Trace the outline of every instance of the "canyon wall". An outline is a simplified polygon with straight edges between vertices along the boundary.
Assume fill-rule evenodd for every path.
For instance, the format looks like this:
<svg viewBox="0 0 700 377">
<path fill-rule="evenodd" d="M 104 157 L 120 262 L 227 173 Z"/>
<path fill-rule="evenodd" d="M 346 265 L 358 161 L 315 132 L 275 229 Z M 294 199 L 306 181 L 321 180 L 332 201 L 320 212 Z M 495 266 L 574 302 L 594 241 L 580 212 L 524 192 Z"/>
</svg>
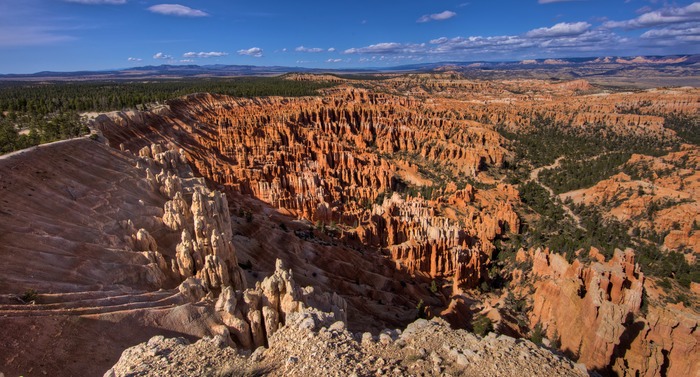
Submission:
<svg viewBox="0 0 700 377">
<path fill-rule="evenodd" d="M 242 99 L 206 94 L 184 97 L 154 111 L 118 113 L 99 117 L 93 125 L 109 138 L 113 146 L 136 151 L 156 141 L 179 149 L 200 175 L 227 192 L 251 196 L 291 217 L 306 221 L 325 233 L 330 228 L 334 236 L 317 242 L 341 243 L 353 249 L 330 250 L 324 255 L 291 242 L 296 267 L 312 261 L 324 272 L 321 278 L 344 295 L 350 316 L 359 308 L 377 313 L 398 303 L 407 304 L 406 292 L 434 301 L 429 304 L 444 308 L 446 303 L 422 294 L 421 289 L 396 280 L 398 270 L 412 277 L 451 282 L 450 294 L 464 293 L 485 281 L 497 240 L 519 230 L 521 221 L 515 211 L 520 202 L 517 190 L 504 182 L 499 169 L 513 159 L 492 124 L 520 132 L 532 129 L 539 117 L 552 120 L 559 127 L 586 130 L 603 127 L 611 134 L 677 140 L 656 111 L 692 114 L 698 110 L 698 92 L 691 89 L 618 93 L 596 91 L 584 81 L 546 84 L 534 81 L 471 82 L 447 75 L 424 87 L 414 85 L 422 76 L 392 79 L 378 85 L 390 92 L 418 86 L 414 98 L 345 87 L 327 90 L 323 97 Z M 551 338 L 560 338 L 563 350 L 595 371 L 648 375 L 688 373 L 696 368 L 697 316 L 686 308 L 667 310 L 659 300 L 643 306 L 650 284 L 636 266 L 632 252 L 617 252 L 611 261 L 600 260 L 588 265 L 546 252 L 532 253 L 533 305 L 529 327 L 542 324 Z M 243 295 L 228 314 L 232 333 L 246 327 L 240 321 L 274 329 L 277 320 L 251 316 Z M 393 283 L 376 275 L 366 276 L 357 266 L 377 257 L 376 249 L 393 264 L 394 269 L 372 266 L 369 271 L 394 276 Z M 251 248 L 245 255 L 263 263 L 272 253 Z M 307 240 L 319 232 L 296 228 L 294 234 Z M 671 232 L 668 245 L 690 242 Z M 375 302 L 367 305 L 356 297 L 365 293 Z M 401 321 L 411 316 L 407 311 L 393 313 Z M 264 316 L 263 309 L 253 297 L 248 300 Z M 288 242 L 289 237 L 270 236 L 274 240 Z M 693 225 L 684 219 L 680 232 Z M 244 336 L 237 342 L 257 344 Z M 308 269 L 315 279 L 320 269 Z M 679 184 L 693 184 L 682 177 Z M 271 240 L 263 245 L 276 249 Z M 381 288 L 370 292 L 367 285 Z"/>
<path fill-rule="evenodd" d="M 521 252 L 521 259 L 532 261 L 533 308 L 530 316 L 531 326 L 542 325 L 551 340 L 557 338 L 561 344 L 560 348 L 592 370 L 598 371 L 605 375 L 614 373 L 620 376 L 660 376 L 693 375 L 700 365 L 697 355 L 700 345 L 700 335 L 697 331 L 700 316 L 691 309 L 682 306 L 665 304 L 656 298 L 652 286 L 639 270 L 632 250 L 623 251 L 617 250 L 611 260 L 607 261 L 595 250 L 591 249 L 591 257 L 595 260 L 588 266 L 582 265 L 577 259 L 570 263 L 561 255 L 538 249 L 527 254 Z"/>
<path fill-rule="evenodd" d="M 509 229 L 518 229 L 518 219 L 509 203 L 518 200 L 512 189 L 494 189 L 511 193 L 506 203 L 481 203 L 494 210 L 478 211 L 473 201 L 463 199 L 480 191 L 470 187 L 459 192 L 450 182 L 450 177 L 461 180 L 474 177 L 486 168 L 502 166 L 508 154 L 498 133 L 475 122 L 460 120 L 441 107 L 417 102 L 410 98 L 374 93 L 358 89 L 343 88 L 332 91 L 325 97 L 292 99 L 264 98 L 250 100 L 203 94 L 194 95 L 169 102 L 169 108 L 147 113 L 123 113 L 98 118 L 94 125 L 105 134 L 113 145 L 133 150 L 140 149 L 146 143 L 158 141 L 183 149 L 186 156 L 201 175 L 227 188 L 253 196 L 274 207 L 298 217 L 321 223 L 338 223 L 353 229 L 347 237 L 357 237 L 365 244 L 386 248 L 396 261 L 408 271 L 430 277 L 453 279 L 455 286 L 474 287 L 480 282 L 485 265 L 493 250 L 492 240 Z M 444 166 L 445 174 L 423 182 L 446 200 L 461 200 L 470 220 L 460 222 L 458 216 L 447 218 L 436 211 L 439 204 L 430 198 L 380 202 L 380 198 L 406 185 L 399 174 L 398 162 L 410 167 L 414 163 Z"/>
</svg>

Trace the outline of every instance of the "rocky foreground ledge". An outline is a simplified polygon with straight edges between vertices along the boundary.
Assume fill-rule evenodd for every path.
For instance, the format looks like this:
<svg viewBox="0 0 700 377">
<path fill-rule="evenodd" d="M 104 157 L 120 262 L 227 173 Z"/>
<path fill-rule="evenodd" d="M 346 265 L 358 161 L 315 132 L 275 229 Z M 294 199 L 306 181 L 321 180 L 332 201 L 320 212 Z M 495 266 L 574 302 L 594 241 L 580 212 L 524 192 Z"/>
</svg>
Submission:
<svg viewBox="0 0 700 377">
<path fill-rule="evenodd" d="M 166 338 L 157 335 L 146 342 L 125 350 L 117 364 L 106 373 L 104 377 L 133 376 L 254 376 L 258 375 L 281 376 L 587 376 L 586 368 L 529 341 L 491 333 L 483 339 L 465 330 L 454 330 L 442 319 L 419 319 L 408 325 L 405 330 L 385 330 L 377 336 L 367 333 L 350 333 L 343 322 L 334 320 L 332 315 L 313 309 L 289 314 L 286 325 L 271 336 L 269 348 L 260 347 L 251 353 L 227 346 L 227 341 L 221 336 L 203 338 L 193 344 L 182 338 Z"/>
</svg>

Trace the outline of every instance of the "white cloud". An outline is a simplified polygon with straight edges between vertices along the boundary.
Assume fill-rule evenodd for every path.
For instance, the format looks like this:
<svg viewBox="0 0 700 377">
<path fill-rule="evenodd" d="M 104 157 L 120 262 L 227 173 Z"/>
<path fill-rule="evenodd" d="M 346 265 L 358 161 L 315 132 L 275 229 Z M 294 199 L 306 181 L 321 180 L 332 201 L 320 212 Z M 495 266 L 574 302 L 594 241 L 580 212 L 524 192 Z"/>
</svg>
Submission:
<svg viewBox="0 0 700 377">
<path fill-rule="evenodd" d="M 326 60 L 326 63 L 338 63 L 344 61 L 341 59 L 330 59 Z"/>
<path fill-rule="evenodd" d="M 452 11 L 446 10 L 440 13 L 424 15 L 419 18 L 416 22 L 421 23 L 423 23 L 431 21 L 441 21 L 449 19 L 457 15 L 458 14 Z"/>
<path fill-rule="evenodd" d="M 410 53 L 422 50 L 425 45 L 410 44 L 406 44 L 393 42 L 387 42 L 385 43 L 380 43 L 372 45 L 366 47 L 346 49 L 343 53 L 346 54 L 387 54 L 406 53 Z"/>
<path fill-rule="evenodd" d="M 147 8 L 150 12 L 166 15 L 188 17 L 202 17 L 209 16 L 209 14 L 201 10 L 195 9 L 185 6 L 178 4 L 159 4 Z"/>
<path fill-rule="evenodd" d="M 119 5 L 124 4 L 128 1 L 124 0 L 65 0 L 63 1 L 74 3 L 87 4 L 91 5 L 96 4 L 102 4 Z"/>
<path fill-rule="evenodd" d="M 181 59 L 180 62 L 183 63 L 191 63 L 195 62 L 195 60 L 191 59 Z"/>
<path fill-rule="evenodd" d="M 647 39 L 665 38 L 672 37 L 695 36 L 700 35 L 700 24 L 696 23 L 691 24 L 686 24 L 669 27 L 658 29 L 652 29 L 642 34 L 640 38 Z"/>
<path fill-rule="evenodd" d="M 161 52 L 159 52 L 153 55 L 153 59 L 166 60 L 172 59 L 172 56 L 165 54 Z"/>
<path fill-rule="evenodd" d="M 687 22 L 696 21 L 700 21 L 700 2 L 695 2 L 685 7 L 669 7 L 654 11 L 650 11 L 642 14 L 638 17 L 630 20 L 620 21 L 608 21 L 602 26 L 609 28 L 616 28 L 633 29 L 648 28 L 661 25 Z"/>
<path fill-rule="evenodd" d="M 557 37 L 566 36 L 573 36 L 582 34 L 590 29 L 591 25 L 586 22 L 567 23 L 559 23 L 549 28 L 544 27 L 532 30 L 526 33 L 526 37 L 539 38 Z"/>
<path fill-rule="evenodd" d="M 331 47 L 330 49 L 329 47 L 327 51 L 330 52 L 335 52 L 336 50 L 335 48 Z"/>
<path fill-rule="evenodd" d="M 299 52 L 312 53 L 317 53 L 322 52 L 325 50 L 321 48 L 309 48 L 302 45 L 302 46 L 297 47 L 296 46 L 295 51 Z"/>
<path fill-rule="evenodd" d="M 675 24 L 660 28 L 651 29 L 642 34 L 639 38 L 649 47 L 669 47 L 690 46 L 697 45 L 700 40 L 700 22 L 694 22 L 690 23 Z"/>
<path fill-rule="evenodd" d="M 213 52 L 188 52 L 184 54 L 183 55 L 184 58 L 204 58 L 221 57 L 228 56 L 228 53 L 224 52 L 217 52 L 211 51 Z"/>
<path fill-rule="evenodd" d="M 421 44 L 388 42 L 371 45 L 365 47 L 351 48 L 344 51 L 345 54 L 356 54 L 382 56 L 378 60 L 398 59 L 398 57 L 414 56 L 418 57 L 438 56 L 442 59 L 468 59 L 480 54 L 510 58 L 527 54 L 533 55 L 564 56 L 603 51 L 620 50 L 620 46 L 630 46 L 630 40 L 621 37 L 607 29 L 586 30 L 579 34 L 572 34 L 571 30 L 564 34 L 565 28 L 556 28 L 555 32 L 549 31 L 550 37 L 544 38 L 544 32 L 539 32 L 534 34 L 490 36 L 486 37 L 480 36 L 457 37 L 451 38 L 444 37 L 433 39 L 426 43 Z M 588 28 L 579 26 L 576 32 Z"/>
<path fill-rule="evenodd" d="M 236 52 L 240 55 L 243 55 L 250 56 L 258 58 L 263 56 L 263 49 L 256 47 L 252 47 L 252 48 L 239 50 Z"/>
<path fill-rule="evenodd" d="M 132 57 L 129 57 L 127 60 L 131 62 L 140 62 L 144 59 Z"/>
</svg>

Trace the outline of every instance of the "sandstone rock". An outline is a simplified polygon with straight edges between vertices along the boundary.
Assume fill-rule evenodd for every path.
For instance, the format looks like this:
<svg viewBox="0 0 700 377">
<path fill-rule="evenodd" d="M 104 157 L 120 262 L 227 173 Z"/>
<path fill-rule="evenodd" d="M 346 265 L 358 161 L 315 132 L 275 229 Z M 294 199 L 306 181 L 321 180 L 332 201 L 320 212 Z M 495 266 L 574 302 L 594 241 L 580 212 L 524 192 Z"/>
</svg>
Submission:
<svg viewBox="0 0 700 377">
<path fill-rule="evenodd" d="M 235 341 L 247 348 L 264 346 L 268 345 L 270 337 L 286 324 L 291 314 L 302 312 L 305 308 L 318 302 L 322 304 L 318 309 L 336 311 L 327 313 L 328 318 L 339 317 L 343 321 L 346 313 L 339 308 L 345 308 L 347 304 L 338 295 L 317 294 L 311 289 L 301 289 L 294 282 L 291 271 L 283 268 L 282 263 L 278 260 L 273 274 L 254 287 L 243 291 L 237 290 L 232 286 L 223 286 L 215 307 L 230 330 L 231 334 L 235 336 Z M 332 306 L 328 297 L 333 297 Z M 309 328 L 316 328 L 313 322 Z"/>
<path fill-rule="evenodd" d="M 146 168 L 146 179 L 153 190 L 159 192 L 168 199 L 163 208 L 162 223 L 173 231 L 181 232 L 180 243 L 176 246 L 171 270 L 175 272 L 184 280 L 194 275 L 210 287 L 217 290 L 230 285 L 240 290 L 245 288 L 245 281 L 238 265 L 236 254 L 232 242 L 232 235 L 229 211 L 225 195 L 217 191 L 211 191 L 201 182 L 192 178 L 186 178 L 186 189 L 180 174 L 191 175 L 183 151 L 165 150 L 158 144 L 154 144 L 149 147 L 150 153 L 154 158 L 152 168 L 160 170 L 155 176 L 150 168 Z M 134 247 L 138 249 L 156 251 L 157 247 L 155 240 L 142 228 L 134 237 Z M 185 190 L 191 194 L 190 204 L 185 198 Z M 142 155 L 149 157 L 145 146 Z"/>
<path fill-rule="evenodd" d="M 142 228 L 133 236 L 135 241 L 135 247 L 137 250 L 150 251 L 154 252 L 158 251 L 158 247 L 156 242 L 154 238 L 144 229 Z"/>
<path fill-rule="evenodd" d="M 123 142 L 130 147 L 133 141 L 121 140 L 127 133 L 154 131 L 150 139 L 180 146 L 179 155 L 173 150 L 166 151 L 157 143 L 145 149 L 143 155 L 169 170 L 186 155 L 202 175 L 215 182 L 256 197 L 271 205 L 312 221 L 358 224 L 358 236 L 363 242 L 389 248 L 396 262 L 410 273 L 418 272 L 433 278 L 452 279 L 456 288 L 477 286 L 483 275 L 483 266 L 494 249 L 490 241 L 507 229 L 518 229 L 518 218 L 508 205 L 489 211 L 478 211 L 471 203 L 477 196 L 472 186 L 459 190 L 452 184 L 453 196 L 447 195 L 441 200 L 447 203 L 470 208 L 468 229 L 461 229 L 458 219 L 433 218 L 436 204 L 414 198 L 406 204 L 394 203 L 397 208 L 386 208 L 383 213 L 372 214 L 367 212 L 365 203 L 375 202 L 379 194 L 397 189 L 396 165 L 374 153 L 408 153 L 428 162 L 446 164 L 455 175 L 475 176 L 487 166 L 500 166 L 508 155 L 498 133 L 478 123 L 445 117 L 441 108 L 426 105 L 409 98 L 387 96 L 356 89 L 343 89 L 332 92 L 327 99 L 309 98 L 290 100 L 269 99 L 252 101 L 212 95 L 197 95 L 171 102 L 169 110 L 157 114 L 144 112 L 106 122 L 102 117 L 96 127 L 108 134 L 113 143 Z M 202 196 L 195 192 L 192 199 L 194 220 L 192 235 L 197 242 L 218 233 L 209 231 L 198 216 Z M 149 172 L 149 181 L 157 180 L 157 190 L 172 198 L 178 190 L 177 181 L 162 173 L 154 179 Z M 164 221 L 172 229 L 180 229 L 183 225 L 181 206 L 172 203 L 165 210 Z M 167 124 L 176 124 L 183 134 L 172 134 L 175 127 L 159 128 Z M 195 128 L 207 136 L 200 140 L 193 138 Z M 211 253 L 205 241 L 201 248 L 204 255 Z"/>
<path fill-rule="evenodd" d="M 186 297 L 189 301 L 195 303 L 201 300 L 206 296 L 207 288 L 201 280 L 191 277 L 189 277 L 178 286 L 178 289 L 182 295 Z"/>
<path fill-rule="evenodd" d="M 195 250 L 195 245 L 188 231 L 186 229 L 182 231 L 181 241 L 176 248 L 176 258 L 178 273 L 184 278 L 188 278 L 194 275 L 196 271 L 200 271 L 203 269 L 204 265 L 201 254 Z"/>
<path fill-rule="evenodd" d="M 541 323 L 549 335 L 557 333 L 561 340 L 561 349 L 571 352 L 590 369 L 613 370 L 621 375 L 653 376 L 661 373 L 661 365 L 671 360 L 669 372 L 673 375 L 685 375 L 696 368 L 698 361 L 692 356 L 700 345 L 700 335 L 692 333 L 700 320 L 697 314 L 650 307 L 646 318 L 639 312 L 645 279 L 634 261 L 634 254 L 631 250 L 621 251 L 617 249 L 608 263 L 596 262 L 585 268 L 577 261 L 572 264 L 567 263 L 560 255 L 538 250 L 534 253 L 533 273 L 543 279 L 535 283 L 534 303 L 530 319 L 532 326 Z"/>
</svg>

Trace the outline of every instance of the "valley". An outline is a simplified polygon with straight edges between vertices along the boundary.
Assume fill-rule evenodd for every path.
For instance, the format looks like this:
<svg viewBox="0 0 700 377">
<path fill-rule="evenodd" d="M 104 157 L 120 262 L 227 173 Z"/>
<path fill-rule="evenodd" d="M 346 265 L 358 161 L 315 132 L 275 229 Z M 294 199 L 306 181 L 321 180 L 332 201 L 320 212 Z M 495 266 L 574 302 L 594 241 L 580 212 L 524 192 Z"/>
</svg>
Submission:
<svg viewBox="0 0 700 377">
<path fill-rule="evenodd" d="M 73 375 L 84 372 L 92 376 L 141 363 L 147 347 L 177 349 L 187 363 L 195 346 L 216 354 L 231 345 L 239 350 L 228 367 L 302 371 L 289 361 L 296 337 L 319 333 L 327 347 L 338 335 L 359 363 L 358 375 L 371 374 L 385 367 L 375 360 L 383 351 L 392 375 L 461 375 L 467 360 L 496 360 L 517 371 L 511 349 L 521 349 L 565 376 L 592 373 L 624 376 L 691 375 L 700 368 L 700 304 L 699 165 L 697 139 L 700 89 L 688 87 L 612 90 L 583 80 L 477 79 L 449 67 L 429 72 L 386 75 L 375 79 L 302 73 L 285 75 L 272 82 L 272 92 L 292 87 L 299 96 L 232 96 L 214 91 L 191 93 L 137 108 L 100 112 L 84 121 L 92 135 L 36 148 L 0 159 L 0 230 L 5 271 L 0 277 L 0 325 L 7 330 L 0 351 L 6 373 Z M 415 343 L 407 329 L 446 332 L 447 347 L 426 333 L 428 352 Z M 155 340 L 121 355 L 122 351 L 157 336 L 182 337 L 187 341 Z M 222 344 L 185 344 L 208 335 Z M 467 353 L 465 343 L 483 351 Z M 22 340 L 32 338 L 31 350 Z"/>
</svg>

